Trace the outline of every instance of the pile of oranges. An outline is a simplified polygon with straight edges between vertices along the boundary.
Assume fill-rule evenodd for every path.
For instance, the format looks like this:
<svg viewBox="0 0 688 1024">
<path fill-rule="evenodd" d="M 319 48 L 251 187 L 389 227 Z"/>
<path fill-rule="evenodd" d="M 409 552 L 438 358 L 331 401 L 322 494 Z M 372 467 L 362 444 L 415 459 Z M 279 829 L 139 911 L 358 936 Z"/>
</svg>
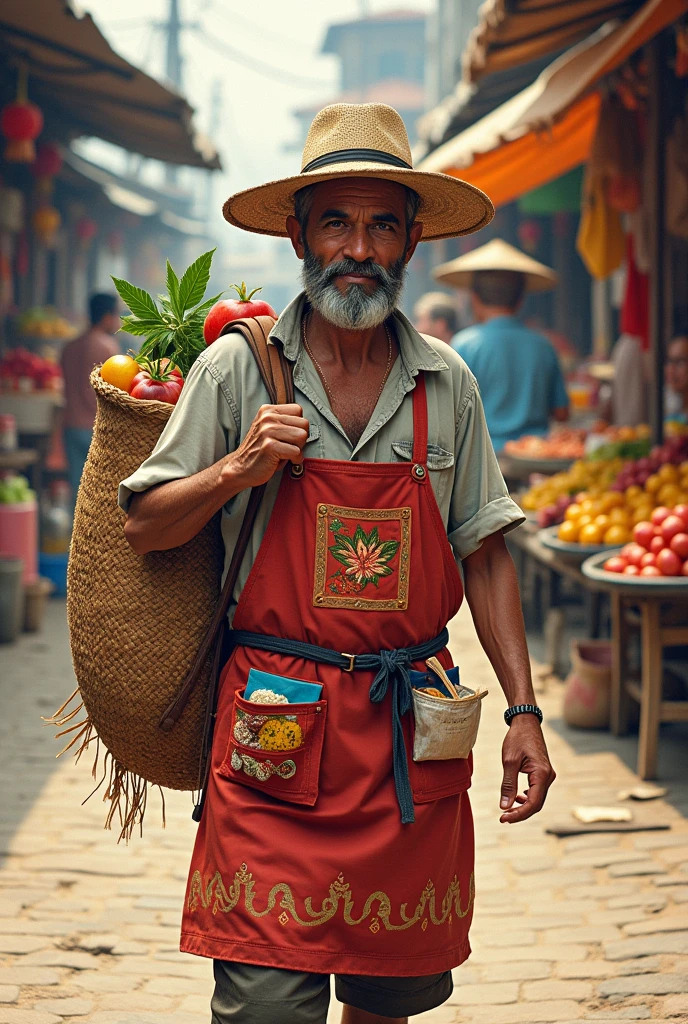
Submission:
<svg viewBox="0 0 688 1024">
<path fill-rule="evenodd" d="M 558 533 L 559 539 L 568 543 L 579 543 L 587 545 L 622 545 L 631 542 L 634 526 L 650 519 L 655 508 L 688 504 L 688 460 L 678 465 L 664 464 L 648 477 L 644 485 L 632 484 L 622 491 L 609 490 L 602 493 L 586 492 L 580 493 L 564 513 L 564 522 L 560 525 Z"/>
</svg>

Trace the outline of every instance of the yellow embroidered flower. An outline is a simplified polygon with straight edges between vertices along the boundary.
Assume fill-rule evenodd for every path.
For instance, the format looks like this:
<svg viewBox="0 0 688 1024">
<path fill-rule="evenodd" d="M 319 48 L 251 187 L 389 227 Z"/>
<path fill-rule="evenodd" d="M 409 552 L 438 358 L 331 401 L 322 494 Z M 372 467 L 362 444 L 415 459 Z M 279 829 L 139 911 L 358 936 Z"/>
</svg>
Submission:
<svg viewBox="0 0 688 1024">
<path fill-rule="evenodd" d="M 285 719 L 273 718 L 263 725 L 258 736 L 260 746 L 263 750 L 278 751 L 294 750 L 300 747 L 303 742 L 303 734 L 300 725 L 296 722 Z"/>
</svg>

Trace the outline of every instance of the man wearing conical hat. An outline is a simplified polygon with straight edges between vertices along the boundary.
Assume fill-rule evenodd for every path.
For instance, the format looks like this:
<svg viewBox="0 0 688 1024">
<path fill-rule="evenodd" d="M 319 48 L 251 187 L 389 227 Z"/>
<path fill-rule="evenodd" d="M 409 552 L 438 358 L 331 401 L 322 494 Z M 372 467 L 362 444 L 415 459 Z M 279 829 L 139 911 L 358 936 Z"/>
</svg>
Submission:
<svg viewBox="0 0 688 1024">
<path fill-rule="evenodd" d="M 518 822 L 540 810 L 553 777 L 534 700 L 516 578 L 502 535 L 522 521 L 522 513 L 508 496 L 491 447 L 476 382 L 459 356 L 439 340 L 419 335 L 397 307 L 407 265 L 419 241 L 476 231 L 493 216 L 488 197 L 456 178 L 414 171 L 403 121 L 390 106 L 341 104 L 321 110 L 310 129 L 300 174 L 233 195 L 224 206 L 226 220 L 246 230 L 289 238 L 303 266 L 304 290 L 279 317 L 269 337 L 293 368 L 294 403 L 273 406 L 243 336 L 230 330 L 197 359 L 155 452 L 121 488 L 129 541 L 138 553 L 183 545 L 219 511 L 228 556 L 236 544 L 251 488 L 266 487 L 230 610 L 233 650 L 221 679 L 205 802 L 192 860 L 183 914 L 181 950 L 213 958 L 216 983 L 211 1012 L 214 1024 L 325 1024 L 333 974 L 345 1024 L 403 1021 L 443 1003 L 452 992 L 451 970 L 470 955 L 468 932 L 473 910 L 473 830 L 468 791 L 481 697 L 452 664 L 446 628 L 466 592 L 483 646 L 494 665 L 508 705 L 500 820 Z M 528 788 L 519 796 L 518 771 L 528 774 Z"/>
<path fill-rule="evenodd" d="M 453 348 L 461 355 L 478 381 L 492 443 L 496 451 L 501 451 L 507 442 L 530 434 L 545 435 L 551 420 L 560 421 L 568 418 L 568 397 L 555 351 L 547 338 L 526 326 L 516 316 L 526 292 L 539 292 L 556 287 L 557 274 L 501 239 L 495 239 L 485 245 L 436 268 L 433 275 L 442 283 L 470 290 L 476 324 L 458 333 L 452 341 Z"/>
</svg>

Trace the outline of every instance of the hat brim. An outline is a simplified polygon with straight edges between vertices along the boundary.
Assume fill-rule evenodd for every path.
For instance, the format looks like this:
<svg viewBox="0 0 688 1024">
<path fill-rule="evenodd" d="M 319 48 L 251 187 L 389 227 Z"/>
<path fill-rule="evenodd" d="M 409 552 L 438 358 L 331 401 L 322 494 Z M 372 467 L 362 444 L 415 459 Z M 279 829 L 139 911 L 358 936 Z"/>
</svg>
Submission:
<svg viewBox="0 0 688 1024">
<path fill-rule="evenodd" d="M 223 215 L 228 222 L 244 230 L 274 236 L 287 237 L 286 218 L 294 213 L 294 193 L 309 185 L 344 177 L 378 178 L 403 184 L 417 192 L 421 200 L 418 218 L 423 224 L 422 241 L 429 241 L 466 235 L 478 230 L 490 222 L 494 215 L 494 207 L 485 193 L 460 179 L 445 174 L 392 167 L 375 163 L 347 162 L 332 165 L 326 170 L 305 173 L 257 186 L 234 194 L 223 205 Z"/>
<path fill-rule="evenodd" d="M 552 270 L 535 273 L 522 270 L 514 266 L 502 266 L 478 267 L 474 270 L 449 270 L 442 272 L 442 268 L 438 265 L 432 272 L 433 278 L 444 285 L 448 285 L 452 288 L 466 288 L 470 290 L 473 285 L 473 274 L 477 273 L 479 269 L 502 270 L 509 270 L 513 273 L 523 273 L 525 280 L 525 290 L 531 294 L 535 292 L 547 292 L 556 287 L 560 276 Z"/>
</svg>

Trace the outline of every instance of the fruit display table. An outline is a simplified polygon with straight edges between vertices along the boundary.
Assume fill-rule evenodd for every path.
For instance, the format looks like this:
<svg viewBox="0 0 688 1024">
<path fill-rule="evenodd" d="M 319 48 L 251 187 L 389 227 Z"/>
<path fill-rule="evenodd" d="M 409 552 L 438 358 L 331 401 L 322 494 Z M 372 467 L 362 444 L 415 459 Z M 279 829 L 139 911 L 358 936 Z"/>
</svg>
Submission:
<svg viewBox="0 0 688 1024">
<path fill-rule="evenodd" d="M 603 572 L 601 566 L 605 556 L 595 556 L 583 564 L 582 571 L 593 585 L 607 592 L 611 601 L 612 651 L 611 730 L 616 736 L 628 733 L 630 698 L 640 704 L 640 727 L 638 749 L 637 774 L 643 779 L 656 778 L 659 727 L 662 722 L 688 722 L 688 702 L 663 700 L 663 652 L 666 647 L 688 644 L 688 579 L 663 578 L 638 580 Z M 640 633 L 641 663 L 640 680 L 633 679 L 630 664 L 631 640 L 634 630 Z"/>
</svg>

